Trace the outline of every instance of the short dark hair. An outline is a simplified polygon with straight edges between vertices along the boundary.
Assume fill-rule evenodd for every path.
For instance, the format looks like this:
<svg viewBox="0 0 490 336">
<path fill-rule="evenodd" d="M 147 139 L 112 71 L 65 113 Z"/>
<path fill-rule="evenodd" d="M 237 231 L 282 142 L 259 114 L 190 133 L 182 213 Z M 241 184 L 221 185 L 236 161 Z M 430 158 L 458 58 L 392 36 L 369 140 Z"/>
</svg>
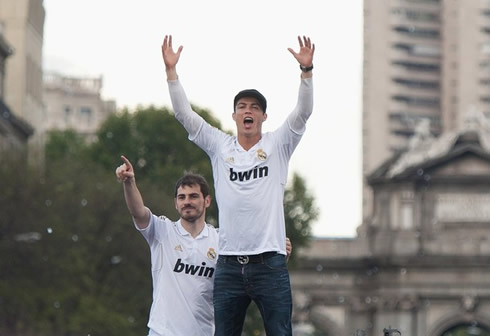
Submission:
<svg viewBox="0 0 490 336">
<path fill-rule="evenodd" d="M 265 114 L 267 106 L 267 102 L 266 99 L 258 90 L 254 89 L 247 89 L 241 91 L 235 96 L 234 101 L 234 112 L 236 109 L 237 103 L 239 99 L 246 97 L 250 97 L 254 98 L 258 100 L 259 104 Z"/>
<path fill-rule="evenodd" d="M 209 186 L 206 180 L 202 175 L 191 173 L 187 173 L 179 179 L 176 183 L 175 188 L 174 197 L 177 197 L 177 195 L 179 187 L 184 186 L 188 186 L 199 185 L 204 198 L 206 198 L 209 194 Z"/>
</svg>

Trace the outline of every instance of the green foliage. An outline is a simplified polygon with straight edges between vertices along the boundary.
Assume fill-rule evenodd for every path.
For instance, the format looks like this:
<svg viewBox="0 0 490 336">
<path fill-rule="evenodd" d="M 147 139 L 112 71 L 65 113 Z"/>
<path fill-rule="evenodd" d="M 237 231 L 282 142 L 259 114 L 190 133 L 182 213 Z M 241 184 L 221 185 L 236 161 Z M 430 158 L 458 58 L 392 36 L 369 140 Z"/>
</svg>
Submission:
<svg viewBox="0 0 490 336">
<path fill-rule="evenodd" d="M 87 148 L 86 146 L 84 137 L 74 131 L 71 129 L 66 131 L 53 130 L 47 133 L 47 140 L 45 148 L 45 157 L 48 162 L 59 161 L 63 159 L 69 159 L 73 158 L 78 157 L 85 154 Z"/>
<path fill-rule="evenodd" d="M 296 173 L 294 173 L 290 185 L 286 188 L 284 198 L 284 206 L 286 226 L 286 233 L 292 242 L 293 244 L 293 252 L 289 260 L 289 267 L 294 267 L 297 261 L 297 254 L 294 253 L 294 250 L 308 245 L 311 239 L 312 235 L 311 223 L 318 218 L 319 210 L 315 205 L 313 196 L 308 191 L 304 179 Z"/>
<path fill-rule="evenodd" d="M 138 181 L 143 180 L 150 181 L 155 184 L 167 195 L 172 195 L 164 203 L 156 202 L 143 193 L 148 204 L 155 211 L 162 211 L 171 218 L 177 218 L 178 215 L 173 206 L 174 183 L 187 171 L 198 173 L 204 176 L 208 181 L 214 196 L 212 173 L 208 156 L 197 146 L 188 139 L 187 133 L 168 108 L 158 108 L 151 106 L 146 108 L 140 107 L 132 113 L 126 110 L 119 114 L 113 115 L 106 120 L 97 133 L 97 140 L 90 148 L 90 156 L 91 160 L 100 164 L 108 170 L 114 171 L 116 167 L 122 163 L 119 155 L 124 155 L 133 163 Z M 207 222 L 217 225 L 217 208 L 214 200 L 207 212 Z M 220 123 L 213 118 L 208 111 L 195 108 L 212 126 L 220 127 Z"/>
<path fill-rule="evenodd" d="M 0 204 L 0 319 L 0 335 L 50 336 L 65 335 L 140 335 L 145 333 L 152 295 L 149 249 L 144 239 L 134 228 L 125 204 L 121 184 L 117 182 L 114 171 L 121 163 L 120 154 L 127 156 L 134 164 L 138 184 L 147 205 L 157 214 L 164 214 L 176 220 L 178 215 L 173 206 L 174 183 L 186 171 L 192 171 L 206 176 L 214 196 L 212 173 L 207 155 L 187 138 L 187 133 L 174 117 L 169 109 L 150 106 L 131 111 L 124 110 L 109 117 L 99 129 L 95 141 L 90 141 L 71 130 L 49 132 L 45 150 L 46 159 L 44 169 L 32 169 L 14 155 L 4 155 L 0 164 L 1 183 Z M 293 251 L 307 243 L 310 234 L 309 224 L 316 216 L 312 198 L 308 194 L 303 180 L 295 174 L 291 187 L 287 188 L 285 201 L 287 222 L 287 233 L 293 242 Z M 255 336 L 262 326 L 262 319 L 253 304 L 246 328 Z M 208 111 L 192 107 L 214 126 L 221 128 L 220 124 Z M 207 213 L 207 222 L 217 224 L 217 211 L 214 201 Z"/>
<path fill-rule="evenodd" d="M 148 275 L 149 263 L 147 246 L 143 238 L 135 239 L 119 185 L 115 181 L 114 176 L 89 163 L 80 169 L 81 162 L 66 160 L 44 175 L 21 164 L 7 160 L 2 162 L 3 186 L 7 192 L 1 194 L 0 210 L 2 217 L 0 224 L 0 254 L 0 263 L 0 334 L 45 335 L 134 335 L 144 333 L 146 322 L 145 316 L 151 301 L 151 284 Z M 144 267 L 146 272 L 139 272 Z"/>
</svg>

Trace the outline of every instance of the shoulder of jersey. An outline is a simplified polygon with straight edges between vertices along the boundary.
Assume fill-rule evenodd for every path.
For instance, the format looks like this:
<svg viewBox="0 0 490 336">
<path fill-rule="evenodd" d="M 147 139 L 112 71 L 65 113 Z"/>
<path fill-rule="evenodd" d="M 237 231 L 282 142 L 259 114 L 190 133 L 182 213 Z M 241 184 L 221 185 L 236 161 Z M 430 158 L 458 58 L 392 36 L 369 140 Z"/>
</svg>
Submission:
<svg viewBox="0 0 490 336">
<path fill-rule="evenodd" d="M 217 232 L 219 232 L 219 228 L 217 228 L 210 224 L 206 223 L 206 224 L 208 227 L 208 228 L 213 230 Z"/>
</svg>

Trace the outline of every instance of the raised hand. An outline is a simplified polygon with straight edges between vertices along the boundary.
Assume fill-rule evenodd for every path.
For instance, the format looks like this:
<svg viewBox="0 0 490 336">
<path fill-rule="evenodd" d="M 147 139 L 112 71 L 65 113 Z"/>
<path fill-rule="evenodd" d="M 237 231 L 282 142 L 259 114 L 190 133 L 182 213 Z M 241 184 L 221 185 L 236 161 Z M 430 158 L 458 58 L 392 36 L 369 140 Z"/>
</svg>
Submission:
<svg viewBox="0 0 490 336">
<path fill-rule="evenodd" d="M 119 181 L 125 182 L 134 179 L 135 174 L 134 173 L 133 167 L 131 163 L 125 156 L 121 155 L 121 159 L 125 162 L 117 168 L 115 173 Z"/>
<path fill-rule="evenodd" d="M 302 39 L 299 35 L 298 37 L 299 45 L 300 47 L 299 52 L 295 52 L 292 48 L 288 48 L 292 55 L 294 56 L 301 66 L 306 67 L 310 67 L 313 63 L 313 57 L 315 49 L 315 45 L 311 42 L 310 38 L 305 36 L 304 35 Z"/>
<path fill-rule="evenodd" d="M 180 55 L 183 49 L 183 46 L 179 46 L 179 47 L 176 52 L 173 50 L 172 39 L 172 35 L 165 35 L 165 37 L 161 47 L 163 60 L 166 67 L 166 69 L 171 69 L 175 68 L 176 64 L 177 64 L 180 57 Z"/>
</svg>

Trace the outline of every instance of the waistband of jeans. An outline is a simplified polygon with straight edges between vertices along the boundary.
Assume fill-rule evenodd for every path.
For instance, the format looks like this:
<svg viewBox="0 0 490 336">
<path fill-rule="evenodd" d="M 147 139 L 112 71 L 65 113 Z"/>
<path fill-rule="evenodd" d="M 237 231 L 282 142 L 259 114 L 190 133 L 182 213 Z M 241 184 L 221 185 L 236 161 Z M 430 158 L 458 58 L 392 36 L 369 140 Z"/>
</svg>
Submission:
<svg viewBox="0 0 490 336">
<path fill-rule="evenodd" d="M 274 256 L 278 254 L 278 252 L 274 251 L 268 251 L 270 252 L 265 252 L 260 254 L 252 255 L 220 255 L 220 257 L 224 259 L 225 262 L 237 262 L 241 264 L 256 263 L 263 263 L 265 259 L 267 259 Z"/>
</svg>

